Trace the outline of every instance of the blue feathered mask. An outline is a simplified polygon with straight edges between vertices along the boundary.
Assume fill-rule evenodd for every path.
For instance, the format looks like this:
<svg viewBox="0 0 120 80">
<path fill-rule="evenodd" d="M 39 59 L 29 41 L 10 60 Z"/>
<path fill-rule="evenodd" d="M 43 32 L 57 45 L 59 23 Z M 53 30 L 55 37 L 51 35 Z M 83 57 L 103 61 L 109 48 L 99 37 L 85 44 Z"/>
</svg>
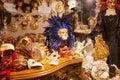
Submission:
<svg viewBox="0 0 120 80">
<path fill-rule="evenodd" d="M 60 45 L 60 43 L 62 39 L 59 37 L 58 32 L 60 29 L 66 29 L 68 33 L 67 44 L 68 47 L 71 48 L 73 47 L 73 41 L 74 43 L 73 37 L 72 26 L 69 22 L 71 19 L 66 16 L 58 17 L 60 16 L 51 16 L 53 17 L 49 18 L 48 19 L 49 26 L 47 28 L 46 26 L 43 34 L 46 36 L 46 43 L 48 47 L 53 49 L 58 50 L 58 49 Z"/>
</svg>

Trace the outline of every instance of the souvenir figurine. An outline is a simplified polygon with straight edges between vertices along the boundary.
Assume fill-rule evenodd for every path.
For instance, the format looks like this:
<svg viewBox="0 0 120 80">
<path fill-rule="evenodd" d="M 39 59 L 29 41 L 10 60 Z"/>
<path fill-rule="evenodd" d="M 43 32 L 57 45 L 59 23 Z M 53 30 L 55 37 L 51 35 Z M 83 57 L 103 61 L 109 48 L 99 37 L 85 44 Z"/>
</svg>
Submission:
<svg viewBox="0 0 120 80">
<path fill-rule="evenodd" d="M 119 37 L 120 33 L 120 24 L 119 26 L 120 22 L 120 1 L 118 0 L 100 0 L 100 5 L 101 5 L 99 13 L 97 17 L 97 22 L 95 27 L 92 31 L 91 33 L 91 37 L 95 40 L 95 37 L 100 34 L 102 34 L 103 38 L 104 42 L 105 41 L 109 48 L 110 55 L 108 57 L 107 62 L 109 65 L 109 66 L 113 64 L 117 65 L 119 69 L 120 67 L 120 56 L 119 58 L 120 50 L 120 35 Z"/>
</svg>

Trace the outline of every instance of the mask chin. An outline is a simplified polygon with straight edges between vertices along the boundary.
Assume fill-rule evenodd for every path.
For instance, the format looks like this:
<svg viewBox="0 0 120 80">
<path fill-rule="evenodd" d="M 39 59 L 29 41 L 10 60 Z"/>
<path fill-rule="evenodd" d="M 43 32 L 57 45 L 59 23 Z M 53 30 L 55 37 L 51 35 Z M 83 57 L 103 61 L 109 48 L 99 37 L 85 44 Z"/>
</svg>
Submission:
<svg viewBox="0 0 120 80">
<path fill-rule="evenodd" d="M 67 40 L 67 38 L 69 37 L 65 36 L 60 37 L 63 39 L 61 40 Z"/>
</svg>

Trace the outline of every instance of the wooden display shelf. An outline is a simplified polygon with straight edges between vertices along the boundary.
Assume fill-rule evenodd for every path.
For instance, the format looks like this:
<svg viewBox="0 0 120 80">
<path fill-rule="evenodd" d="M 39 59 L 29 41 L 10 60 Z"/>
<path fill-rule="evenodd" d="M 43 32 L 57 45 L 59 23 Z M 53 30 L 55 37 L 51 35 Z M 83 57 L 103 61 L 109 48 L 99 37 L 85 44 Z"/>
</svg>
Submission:
<svg viewBox="0 0 120 80">
<path fill-rule="evenodd" d="M 70 66 L 71 66 L 75 67 L 76 63 L 79 67 L 79 72 L 80 72 L 78 76 L 79 76 L 81 80 L 85 80 L 85 78 L 83 74 L 81 65 L 82 61 L 82 59 L 80 58 L 74 59 L 64 58 L 60 58 L 59 64 L 55 66 L 53 66 L 49 65 L 49 61 L 45 61 L 47 62 L 45 63 L 43 68 L 39 69 L 34 69 L 26 70 L 15 72 L 11 72 L 10 79 L 13 80 L 18 80 L 22 79 L 26 80 L 27 79 L 32 80 L 30 79 L 40 78 L 44 76 L 48 76 L 47 77 L 52 74 L 54 73 L 57 74 L 56 72 L 63 69 L 64 70 L 63 68 Z M 66 68 L 64 72 L 68 70 Z M 45 79 L 39 79 L 42 80 L 47 80 Z M 68 69 L 69 71 L 69 68 Z M 74 72 L 74 69 L 73 70 Z"/>
</svg>

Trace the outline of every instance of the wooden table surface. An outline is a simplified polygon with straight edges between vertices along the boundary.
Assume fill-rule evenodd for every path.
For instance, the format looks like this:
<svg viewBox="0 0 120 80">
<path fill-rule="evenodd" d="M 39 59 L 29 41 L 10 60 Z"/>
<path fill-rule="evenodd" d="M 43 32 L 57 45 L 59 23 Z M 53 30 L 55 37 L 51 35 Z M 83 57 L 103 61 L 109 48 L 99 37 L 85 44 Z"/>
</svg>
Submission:
<svg viewBox="0 0 120 80">
<path fill-rule="evenodd" d="M 34 69 L 26 70 L 15 72 L 11 72 L 10 79 L 11 77 L 11 80 L 25 79 L 27 79 L 39 77 L 44 76 L 48 74 L 52 73 L 66 66 L 73 64 L 80 63 L 81 61 L 81 64 L 83 60 L 80 58 L 73 59 L 65 58 L 60 58 L 59 64 L 55 66 L 52 66 L 48 64 L 49 62 L 50 61 L 46 61 L 46 63 L 45 63 L 43 68 L 39 69 Z"/>
</svg>

